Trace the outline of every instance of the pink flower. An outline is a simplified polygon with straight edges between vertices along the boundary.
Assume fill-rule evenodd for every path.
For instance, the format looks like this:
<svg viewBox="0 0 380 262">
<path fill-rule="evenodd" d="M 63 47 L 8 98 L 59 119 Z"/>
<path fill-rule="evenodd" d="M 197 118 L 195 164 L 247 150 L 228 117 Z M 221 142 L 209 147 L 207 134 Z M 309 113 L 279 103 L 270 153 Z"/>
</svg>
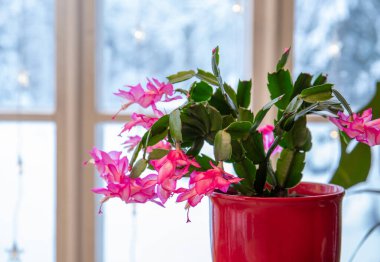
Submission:
<svg viewBox="0 0 380 262">
<path fill-rule="evenodd" d="M 158 119 L 159 118 L 150 117 L 143 114 L 139 114 L 133 113 L 131 117 L 132 120 L 125 124 L 122 130 L 119 135 L 119 136 L 123 133 L 127 131 L 130 131 L 133 127 L 137 126 L 141 126 L 147 129 L 149 129 Z"/>
<path fill-rule="evenodd" d="M 371 108 L 364 111 L 361 115 L 356 113 L 351 116 L 346 115 L 342 112 L 338 112 L 338 118 L 334 118 L 330 117 L 329 120 L 337 126 L 340 130 L 345 132 L 350 138 L 354 138 L 358 141 L 370 145 L 368 146 L 380 145 L 380 119 L 372 120 L 371 122 L 372 116 L 372 110 Z"/>
<path fill-rule="evenodd" d="M 93 158 L 95 166 L 100 174 L 107 184 L 107 186 L 102 188 L 95 188 L 91 190 L 95 193 L 105 195 L 102 201 L 102 204 L 109 199 L 116 197 L 121 199 L 126 203 L 143 203 L 150 201 L 162 205 L 154 199 L 158 197 L 155 192 L 155 188 L 157 183 L 157 175 L 151 174 L 143 178 L 131 178 L 128 172 L 128 161 L 127 157 L 121 157 L 121 152 L 114 151 L 109 153 L 94 148 L 90 153 Z"/>
<path fill-rule="evenodd" d="M 140 136 L 136 135 L 137 136 L 129 136 L 127 140 L 122 144 L 126 146 L 124 147 L 127 148 L 127 152 L 131 152 L 140 142 L 142 138 Z"/>
<path fill-rule="evenodd" d="M 179 149 L 175 149 L 168 152 L 168 154 L 162 158 L 157 160 L 152 160 L 150 163 L 158 173 L 157 188 L 157 193 L 160 200 L 164 204 L 167 200 L 176 190 L 176 184 L 177 180 L 183 177 L 188 171 L 190 166 L 193 166 L 199 168 L 199 164 L 195 161 L 189 158 L 183 151 Z"/>
<path fill-rule="evenodd" d="M 177 190 L 177 193 L 180 193 L 177 198 L 177 202 L 181 202 L 187 200 L 189 205 L 193 207 L 197 205 L 201 200 L 204 196 L 209 195 L 217 189 L 223 192 L 227 192 L 229 187 L 233 183 L 237 183 L 243 179 L 234 176 L 226 172 L 221 168 L 214 165 L 210 162 L 213 168 L 208 170 L 204 172 L 199 172 L 195 171 L 191 174 L 189 184 L 189 189 L 184 189 L 182 188 Z"/>
<path fill-rule="evenodd" d="M 95 166 L 101 177 L 107 181 L 113 181 L 114 179 L 118 180 L 119 178 L 118 174 L 125 173 L 128 167 L 129 163 L 127 157 L 121 157 L 122 152 L 114 151 L 107 153 L 96 148 L 94 148 L 89 153 Z M 110 165 L 112 170 L 118 172 L 111 174 Z"/>
<path fill-rule="evenodd" d="M 161 140 L 163 141 L 160 141 L 156 144 L 152 146 L 148 146 L 147 149 L 147 153 L 151 153 L 154 149 L 159 149 L 170 150 L 172 147 L 170 143 L 165 140 Z"/>
<path fill-rule="evenodd" d="M 258 129 L 258 132 L 262 134 L 263 138 L 264 149 L 266 152 L 270 148 L 274 141 L 274 133 L 273 135 L 274 126 L 270 125 L 266 125 Z M 279 146 L 277 146 L 273 152 L 273 154 L 275 154 L 281 152 L 282 148 Z"/>
<path fill-rule="evenodd" d="M 151 107 L 157 116 L 161 116 L 164 114 L 157 109 L 156 102 L 167 102 L 181 98 L 181 96 L 170 97 L 174 92 L 172 84 L 170 83 L 159 82 L 158 80 L 153 78 L 152 80 L 148 79 L 147 78 L 148 82 L 146 86 L 146 91 L 142 88 L 141 84 L 134 86 L 126 86 L 130 89 L 128 91 L 122 90 L 114 94 L 125 99 L 129 102 L 123 105 L 121 109 L 116 114 L 113 118 L 121 111 L 125 109 L 132 104 L 136 103 L 145 108 Z"/>
</svg>

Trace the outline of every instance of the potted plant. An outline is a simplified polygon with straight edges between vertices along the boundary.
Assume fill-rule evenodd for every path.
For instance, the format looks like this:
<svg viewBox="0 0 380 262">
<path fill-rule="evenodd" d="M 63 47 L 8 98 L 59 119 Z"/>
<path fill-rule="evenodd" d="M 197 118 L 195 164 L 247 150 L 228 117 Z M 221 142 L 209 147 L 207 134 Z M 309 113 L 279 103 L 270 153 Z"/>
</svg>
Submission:
<svg viewBox="0 0 380 262">
<path fill-rule="evenodd" d="M 322 74 L 314 78 L 310 74 L 301 73 L 293 84 L 290 72 L 284 69 L 290 50 L 285 51 L 278 63 L 275 72 L 268 74 L 268 87 L 272 100 L 254 115 L 250 109 L 251 81 L 239 81 L 236 91 L 223 81 L 219 68 L 219 47 L 212 50 L 212 73 L 200 69 L 185 71 L 167 77 L 168 82 L 161 82 L 156 79 L 149 79 L 145 89 L 139 84 L 119 91 L 116 95 L 127 100 L 119 112 L 134 104 L 154 110 L 152 115 L 133 113 L 131 121 L 125 124 L 119 135 L 124 135 L 137 125 L 147 129 L 143 136 L 129 136 L 125 144 L 128 150 L 135 149 L 130 160 L 121 152 L 113 151 L 108 153 L 95 148 L 90 153 L 94 164 L 107 186 L 93 189 L 95 193 L 104 195 L 102 203 L 115 196 L 127 203 L 145 203 L 149 201 L 163 206 L 169 198 L 176 196 L 176 202 L 185 202 L 189 221 L 189 209 L 194 207 L 207 195 L 211 200 L 211 224 L 213 261 L 339 261 L 341 228 L 341 201 L 345 190 L 337 185 L 301 182 L 306 153 L 312 148 L 311 134 L 307 127 L 307 115 L 313 114 L 328 118 L 341 130 L 340 134 L 345 141 L 354 139 L 370 146 L 380 144 L 380 120 L 371 121 L 371 108 L 361 114 L 354 113 L 344 98 Z M 185 97 L 184 104 L 165 115 L 157 106 L 157 102 L 169 102 Z M 273 125 L 261 126 L 263 119 L 272 107 L 277 107 L 277 117 Z M 172 84 L 196 78 L 189 89 L 174 89 Z M 200 153 L 205 142 L 213 146 L 214 157 Z M 189 176 L 189 187 L 177 188 L 177 181 Z M 236 175 L 228 173 L 224 167 L 228 163 L 233 165 Z M 343 113 L 345 108 L 349 115 Z M 183 94 L 175 96 L 175 92 Z"/>
</svg>

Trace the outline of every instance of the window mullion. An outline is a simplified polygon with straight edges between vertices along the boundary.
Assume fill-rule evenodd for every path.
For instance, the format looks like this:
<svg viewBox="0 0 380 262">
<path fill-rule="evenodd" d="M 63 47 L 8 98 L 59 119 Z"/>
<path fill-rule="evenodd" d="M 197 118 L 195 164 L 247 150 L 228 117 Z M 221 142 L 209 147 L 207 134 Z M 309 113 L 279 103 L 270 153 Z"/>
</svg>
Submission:
<svg viewBox="0 0 380 262">
<path fill-rule="evenodd" d="M 256 113 L 269 99 L 269 94 L 266 87 L 267 85 L 267 73 L 274 71 L 275 66 L 284 48 L 291 46 L 293 41 L 293 0 L 282 1 L 272 0 L 254 0 L 253 38 L 254 42 L 253 47 L 253 71 L 254 69 L 253 76 L 254 90 L 252 93 L 253 109 Z M 274 112 L 265 119 L 268 124 L 275 116 Z M 286 68 L 291 68 L 291 59 Z"/>
<path fill-rule="evenodd" d="M 80 196 L 79 192 L 81 183 L 80 170 L 82 160 L 80 153 L 80 138 L 79 133 L 80 115 L 78 114 L 80 102 L 80 76 L 81 78 L 79 39 L 80 33 L 80 19 L 79 6 L 81 1 L 71 0 L 56 0 L 56 66 L 57 110 L 56 114 L 57 118 L 57 187 L 57 194 L 56 198 L 57 204 L 57 224 L 56 254 L 57 262 L 66 262 L 68 261 L 77 262 L 81 261 L 79 254 L 81 250 L 80 235 Z"/>
<path fill-rule="evenodd" d="M 80 40 L 82 68 L 81 89 L 82 96 L 81 99 L 81 110 L 80 133 L 81 140 L 80 147 L 80 159 L 89 159 L 88 151 L 92 148 L 95 143 L 95 129 L 98 122 L 102 119 L 102 115 L 96 111 L 96 88 L 97 54 L 96 50 L 97 36 L 97 0 L 82 1 L 81 18 L 82 33 Z M 82 181 L 80 188 L 81 209 L 80 228 L 80 240 L 81 248 L 79 256 L 81 262 L 89 262 L 100 261 L 96 253 L 96 229 L 98 221 L 97 206 L 94 200 L 94 196 L 91 191 L 95 184 L 94 168 L 90 167 L 82 167 L 80 174 Z"/>
</svg>

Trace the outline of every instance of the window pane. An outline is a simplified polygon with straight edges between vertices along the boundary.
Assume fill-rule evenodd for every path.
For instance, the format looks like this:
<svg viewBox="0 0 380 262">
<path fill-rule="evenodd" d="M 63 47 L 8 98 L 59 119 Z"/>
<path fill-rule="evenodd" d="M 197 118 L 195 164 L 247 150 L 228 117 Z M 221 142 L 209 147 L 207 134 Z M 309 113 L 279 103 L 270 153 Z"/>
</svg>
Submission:
<svg viewBox="0 0 380 262">
<path fill-rule="evenodd" d="M 55 74 L 54 31 L 54 0 L 2 0 L 0 3 L 0 58 L 0 111 L 13 111 L 17 110 L 18 106 L 23 108 L 26 112 L 39 112 L 44 113 L 53 112 L 55 105 L 54 98 Z"/>
<path fill-rule="evenodd" d="M 318 73 L 322 72 L 327 73 L 331 82 L 336 84 L 337 88 L 344 91 L 352 105 L 357 109 L 365 105 L 370 99 L 375 87 L 375 82 L 380 79 L 380 32 L 379 28 L 380 20 L 380 1 L 376 0 L 361 1 L 351 0 L 321 0 L 307 1 L 297 0 L 295 7 L 295 36 L 294 42 L 295 50 L 295 73 L 304 72 Z"/>
<path fill-rule="evenodd" d="M 209 234 L 209 204 L 206 197 L 196 208 L 192 208 L 190 212 L 191 223 L 186 223 L 186 211 L 184 208 L 185 203 L 176 204 L 174 199 L 169 199 L 164 208 L 152 203 L 132 205 L 134 204 L 126 204 L 119 200 L 114 199 L 107 202 L 104 206 L 103 214 L 99 218 L 103 220 L 103 227 L 102 232 L 99 232 L 102 237 L 99 241 L 103 241 L 103 262 L 121 262 L 128 261 L 132 262 L 157 261 L 178 262 L 211 261 L 211 254 Z M 123 149 L 120 145 L 124 140 L 117 136 L 120 131 L 121 124 L 103 124 L 98 127 L 103 149 L 108 150 Z M 188 181 L 184 179 L 177 185 L 180 187 L 187 187 Z M 139 133 L 142 130 L 137 130 L 135 134 Z M 167 251 L 170 246 L 170 252 Z"/>
<path fill-rule="evenodd" d="M 334 83 L 337 89 L 342 90 L 355 110 L 359 110 L 368 103 L 375 91 L 375 84 L 380 78 L 380 31 L 378 26 L 380 22 L 380 2 L 376 0 L 361 1 L 349 0 L 332 0 L 307 1 L 295 0 L 295 31 L 294 35 L 295 57 L 294 61 L 295 73 L 308 72 L 315 74 L 323 72 L 328 74 L 329 80 Z M 372 225 L 380 221 L 378 196 L 361 194 L 355 195 L 347 194 L 344 201 L 343 218 L 343 228 L 342 261 L 348 261 L 359 242 Z M 339 156 L 339 145 L 331 136 L 332 129 L 330 124 L 316 123 L 310 126 L 313 134 L 313 150 L 309 153 L 305 174 L 306 179 L 327 182 L 335 170 Z M 380 257 L 375 251 L 380 239 L 380 234 L 375 232 L 357 255 L 357 261 L 378 261 Z M 373 148 L 374 154 L 369 181 L 356 187 L 376 187 L 379 183 L 379 148 Z"/>
<path fill-rule="evenodd" d="M 21 261 L 29 261 L 50 262 L 55 261 L 55 213 L 56 209 L 55 202 L 55 146 L 55 124 L 48 122 L 25 122 L 21 124 L 14 122 L 0 122 L 0 155 L 2 171 L 1 179 L 3 187 L 0 191 L 0 204 L 1 208 L 0 223 L 0 261 L 11 261 L 9 252 L 15 240 L 22 252 L 20 257 Z M 21 176 L 18 161 L 19 153 L 23 164 Z"/>
<path fill-rule="evenodd" d="M 330 179 L 338 164 L 340 153 L 340 148 L 339 141 L 336 136 L 337 135 L 335 126 L 332 124 L 327 122 L 325 123 L 313 123 L 307 124 L 312 134 L 312 141 L 313 145 L 311 151 L 306 154 L 306 164 L 304 172 L 304 179 L 309 181 L 320 182 L 325 182 Z"/>
<path fill-rule="evenodd" d="M 148 77 L 158 77 L 163 80 L 167 75 L 183 70 L 202 68 L 211 71 L 210 60 L 212 48 L 219 45 L 221 49 L 221 68 L 224 79 L 233 85 L 239 78 L 248 77 L 243 75 L 245 70 L 249 73 L 249 68 L 245 68 L 243 58 L 250 57 L 245 46 L 249 45 L 250 35 L 250 23 L 244 23 L 249 17 L 250 1 L 222 0 L 155 1 L 151 0 L 108 0 L 103 2 L 101 13 L 102 17 L 101 40 L 99 53 L 101 57 L 98 97 L 98 108 L 102 111 L 112 112 L 120 107 L 120 101 L 111 94 L 126 84 L 134 85 Z"/>
</svg>

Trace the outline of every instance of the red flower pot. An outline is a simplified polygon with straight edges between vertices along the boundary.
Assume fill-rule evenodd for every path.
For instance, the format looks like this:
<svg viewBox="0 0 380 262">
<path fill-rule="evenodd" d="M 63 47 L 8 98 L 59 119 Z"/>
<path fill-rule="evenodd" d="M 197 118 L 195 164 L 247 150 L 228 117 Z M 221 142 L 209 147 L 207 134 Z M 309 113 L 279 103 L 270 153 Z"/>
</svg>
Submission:
<svg viewBox="0 0 380 262">
<path fill-rule="evenodd" d="M 340 260 L 341 233 L 341 204 L 344 193 L 344 188 L 335 185 L 303 182 L 289 192 L 296 192 L 300 197 L 269 198 L 259 197 L 248 197 L 216 193 L 211 194 L 211 224 L 212 254 L 214 262 L 336 262 Z"/>
</svg>

